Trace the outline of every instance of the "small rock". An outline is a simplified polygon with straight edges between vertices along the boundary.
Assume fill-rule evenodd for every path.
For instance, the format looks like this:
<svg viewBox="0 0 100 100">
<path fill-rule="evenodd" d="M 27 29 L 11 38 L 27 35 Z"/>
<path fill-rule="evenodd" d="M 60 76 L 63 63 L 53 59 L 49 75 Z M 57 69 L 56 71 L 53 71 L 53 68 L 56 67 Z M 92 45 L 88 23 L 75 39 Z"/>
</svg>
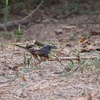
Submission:
<svg viewBox="0 0 100 100">
<path fill-rule="evenodd" d="M 59 30 L 55 30 L 56 35 L 59 35 L 63 33 L 62 30 L 63 29 L 57 29 Z"/>
</svg>

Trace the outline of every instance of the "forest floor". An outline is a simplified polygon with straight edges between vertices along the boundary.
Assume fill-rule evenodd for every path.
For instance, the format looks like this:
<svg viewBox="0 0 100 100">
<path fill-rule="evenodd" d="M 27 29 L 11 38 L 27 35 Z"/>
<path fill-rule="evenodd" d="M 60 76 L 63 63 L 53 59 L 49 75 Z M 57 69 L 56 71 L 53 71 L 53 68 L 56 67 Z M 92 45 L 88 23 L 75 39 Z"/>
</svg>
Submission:
<svg viewBox="0 0 100 100">
<path fill-rule="evenodd" d="M 17 38 L 9 39 L 10 38 L 5 39 L 1 33 L 0 42 L 0 100 L 100 100 L 100 22 L 100 14 L 85 14 L 75 15 L 73 14 L 69 16 L 70 17 L 59 19 L 52 19 L 48 18 L 41 23 L 33 23 L 29 28 L 25 29 L 18 42 L 15 42 Z M 32 56 L 28 52 L 20 48 L 14 46 L 15 43 L 23 45 L 23 44 L 32 43 L 35 41 L 33 40 L 37 40 L 45 44 L 50 44 L 54 45 L 58 48 L 52 51 L 58 58 L 63 57 L 69 58 L 69 60 L 62 60 L 62 65 L 57 61 L 46 61 L 36 66 L 35 65 L 35 61 L 33 57 L 29 62 L 29 58 Z M 79 60 L 74 60 L 70 58 L 72 57 L 76 58 L 77 57 L 81 59 Z M 11 34 L 15 33 L 12 29 Z M 49 57 L 52 59 L 52 56 Z M 82 50 L 85 49 L 84 51 Z M 58 73 L 61 72 L 63 73 Z"/>
</svg>

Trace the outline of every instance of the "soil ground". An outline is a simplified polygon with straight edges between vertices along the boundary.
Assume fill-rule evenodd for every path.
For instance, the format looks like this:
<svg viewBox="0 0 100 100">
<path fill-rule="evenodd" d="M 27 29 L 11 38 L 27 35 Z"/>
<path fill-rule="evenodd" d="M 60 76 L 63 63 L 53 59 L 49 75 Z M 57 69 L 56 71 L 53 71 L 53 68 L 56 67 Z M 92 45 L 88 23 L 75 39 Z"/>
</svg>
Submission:
<svg viewBox="0 0 100 100">
<path fill-rule="evenodd" d="M 25 60 L 29 59 L 31 55 L 24 50 L 17 47 L 13 46 L 13 43 L 15 43 L 15 39 L 4 39 L 1 35 L 0 40 L 2 45 L 0 47 L 0 96 L 1 100 L 55 100 L 100 100 L 100 64 L 98 59 L 94 60 L 89 59 L 84 62 L 83 60 L 79 62 L 77 61 L 73 61 L 74 64 L 71 63 L 71 61 L 67 60 L 62 61 L 62 65 L 57 61 L 47 61 L 35 66 L 33 57 L 30 61 L 30 62 L 29 66 Z M 79 43 L 80 40 L 82 36 L 85 36 L 87 41 L 89 38 L 89 43 L 91 43 L 87 46 L 95 46 L 99 45 L 100 48 L 100 14 L 82 14 L 80 15 L 72 15 L 66 18 L 63 18 L 59 20 L 53 19 L 58 22 L 54 23 L 51 21 L 52 22 L 48 23 L 44 23 L 38 24 L 36 23 L 32 25 L 24 31 L 20 38 L 20 40 L 18 43 L 24 44 L 33 40 L 38 40 L 46 44 L 55 44 L 57 47 L 58 52 L 55 53 L 60 57 L 70 57 L 77 56 L 77 52 L 76 49 L 80 51 L 81 48 L 82 50 L 82 46 L 81 42 Z M 98 56 L 100 52 L 94 51 L 93 52 L 85 53 L 80 53 L 83 57 L 90 56 L 94 56 L 98 57 Z M 77 68 L 77 65 L 81 67 L 73 73 L 73 69 Z M 62 71 L 65 70 L 63 73 L 59 74 L 55 74 L 55 72 L 60 72 Z M 66 71 L 65 68 L 69 68 L 72 70 L 70 71 Z M 89 35 L 94 32 L 96 35 Z M 49 18 L 46 19 L 49 20 Z M 83 99 L 80 98 L 83 97 Z M 17 69 L 12 69 L 15 68 Z"/>
</svg>

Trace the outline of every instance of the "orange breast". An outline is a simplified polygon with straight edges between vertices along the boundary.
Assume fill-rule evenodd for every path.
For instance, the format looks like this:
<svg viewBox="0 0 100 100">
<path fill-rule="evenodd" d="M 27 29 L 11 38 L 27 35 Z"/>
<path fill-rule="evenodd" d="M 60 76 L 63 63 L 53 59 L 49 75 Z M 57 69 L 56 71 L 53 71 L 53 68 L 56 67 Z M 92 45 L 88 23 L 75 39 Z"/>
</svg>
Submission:
<svg viewBox="0 0 100 100">
<path fill-rule="evenodd" d="M 45 57 L 37 55 L 34 53 L 32 53 L 33 57 L 38 60 L 42 61 L 46 61 L 49 57 Z"/>
</svg>

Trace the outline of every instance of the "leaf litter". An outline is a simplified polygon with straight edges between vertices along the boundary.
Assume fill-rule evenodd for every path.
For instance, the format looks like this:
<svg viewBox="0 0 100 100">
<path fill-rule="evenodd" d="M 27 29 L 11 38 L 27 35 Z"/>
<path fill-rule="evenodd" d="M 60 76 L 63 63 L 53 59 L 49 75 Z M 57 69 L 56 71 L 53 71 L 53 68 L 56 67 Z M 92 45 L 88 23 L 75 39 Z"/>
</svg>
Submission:
<svg viewBox="0 0 100 100">
<path fill-rule="evenodd" d="M 12 45 L 6 45 L 0 46 L 0 98 L 4 100 L 12 99 L 13 100 L 52 100 L 99 100 L 100 96 L 100 63 L 99 65 L 100 57 L 99 45 L 100 43 L 100 36 L 98 33 L 100 30 L 100 25 L 91 25 L 93 24 L 87 25 L 86 23 L 86 26 L 82 24 L 77 21 L 78 17 L 76 17 L 71 21 L 71 17 L 66 20 L 71 22 L 70 23 L 74 23 L 74 25 L 58 24 L 57 25 L 50 23 L 52 24 L 45 24 L 47 25 L 41 24 L 36 24 L 25 31 L 25 34 L 22 35 L 22 38 L 28 36 L 33 39 L 33 40 L 37 38 L 37 40 L 45 40 L 45 44 L 52 43 L 56 45 L 58 51 L 55 51 L 55 54 L 59 57 L 90 57 L 90 59 L 71 60 L 62 60 L 62 65 L 57 61 L 53 61 L 43 62 L 40 64 L 36 66 L 34 62 L 37 62 L 33 57 L 30 61 L 28 65 L 27 60 L 27 59 L 31 57 L 31 55 L 24 50 L 20 49 L 21 48 L 14 47 L 10 40 L 9 41 L 3 40 L 5 42 L 0 44 L 6 44 L 8 43 Z M 55 29 L 57 29 L 62 30 L 60 34 L 58 30 L 57 32 L 59 33 L 55 33 Z M 85 48 L 89 52 L 82 52 L 80 51 Z M 60 71 L 65 73 L 55 74 L 54 74 L 56 71 L 60 72 Z M 22 39 L 20 43 L 24 44 L 27 43 L 23 40 Z M 63 71 L 66 68 L 70 68 L 70 71 Z M 92 55 L 93 56 L 97 57 L 97 59 L 91 59 Z M 80 19 L 84 20 L 82 15 L 81 17 L 80 15 Z M 85 36 L 85 40 L 83 38 L 79 38 L 83 36 L 84 35 Z M 87 36 L 91 34 L 89 33 L 92 33 L 90 37 Z M 26 63 L 23 62 L 26 58 Z M 78 26 L 78 24 L 81 24 L 81 26 Z M 91 28 L 94 31 L 90 31 Z M 88 42 L 84 42 L 87 40 L 89 40 Z M 26 57 L 25 59 L 24 56 L 25 53 Z M 92 51 L 89 50 L 92 48 Z M 78 23 L 77 25 L 76 27 L 76 23 Z M 94 30 L 98 30 L 97 32 Z"/>
</svg>

